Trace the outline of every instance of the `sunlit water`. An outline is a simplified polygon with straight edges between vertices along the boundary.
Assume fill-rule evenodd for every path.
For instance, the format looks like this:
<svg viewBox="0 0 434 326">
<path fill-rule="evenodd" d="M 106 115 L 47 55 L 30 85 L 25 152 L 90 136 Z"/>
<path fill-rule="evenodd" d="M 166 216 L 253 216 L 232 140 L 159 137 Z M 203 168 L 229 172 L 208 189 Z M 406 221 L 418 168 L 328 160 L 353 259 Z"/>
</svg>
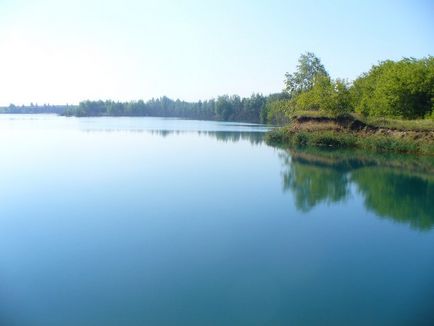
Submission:
<svg viewBox="0 0 434 326">
<path fill-rule="evenodd" d="M 429 325 L 434 319 L 434 164 L 431 158 L 310 150 L 285 150 L 269 147 L 262 140 L 265 127 L 257 125 L 151 118 L 65 118 L 52 115 L 0 115 L 0 325 L 355 325 Z"/>
</svg>

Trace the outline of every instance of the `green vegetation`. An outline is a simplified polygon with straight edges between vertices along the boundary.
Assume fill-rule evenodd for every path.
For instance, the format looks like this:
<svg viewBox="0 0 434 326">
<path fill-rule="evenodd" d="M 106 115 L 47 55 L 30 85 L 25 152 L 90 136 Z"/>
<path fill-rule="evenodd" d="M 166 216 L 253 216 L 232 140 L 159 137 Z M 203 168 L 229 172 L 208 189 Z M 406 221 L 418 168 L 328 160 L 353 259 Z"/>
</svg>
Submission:
<svg viewBox="0 0 434 326">
<path fill-rule="evenodd" d="M 298 117 L 289 125 L 282 128 L 277 128 L 269 132 L 266 136 L 267 143 L 273 145 L 305 146 L 355 148 L 366 149 L 381 152 L 386 152 L 391 151 L 396 152 L 407 153 L 434 154 L 434 131 L 405 131 L 386 129 L 367 126 L 355 119 L 353 123 L 363 128 L 360 130 L 351 130 L 351 125 L 347 127 L 338 124 L 339 118 L 330 118 L 330 122 L 316 122 L 312 123 L 306 122 L 297 123 L 298 119 L 307 119 L 303 117 Z"/>
<path fill-rule="evenodd" d="M 343 80 L 333 80 L 329 77 L 324 75 L 319 75 L 315 77 L 314 83 L 311 89 L 298 95 L 294 99 L 294 105 L 297 111 L 321 111 L 325 113 L 338 114 L 351 112 L 351 108 L 350 104 L 351 98 L 348 84 Z"/>
<path fill-rule="evenodd" d="M 319 76 L 328 77 L 328 73 L 318 57 L 316 57 L 311 51 L 301 55 L 297 66 L 297 70 L 293 74 L 287 73 L 285 75 L 285 90 L 289 93 L 291 97 L 301 94 L 308 91 L 314 87 L 316 78 Z"/>
<path fill-rule="evenodd" d="M 308 53 L 300 56 L 296 71 L 292 74 L 286 73 L 285 89 L 289 96 L 285 105 L 280 104 L 274 108 L 270 105 L 271 110 L 275 109 L 280 115 L 283 107 L 287 119 L 291 119 L 294 113 L 302 111 L 311 111 L 326 114 L 336 115 L 353 112 L 358 113 L 365 118 L 370 117 L 400 119 L 434 119 L 434 57 L 430 56 L 419 60 L 412 58 L 405 58 L 397 62 L 387 60 L 373 66 L 369 72 L 363 74 L 351 84 L 342 79 L 331 79 L 321 62 L 314 54 Z"/>
<path fill-rule="evenodd" d="M 389 61 L 385 61 L 375 66 L 366 74 L 364 74 L 355 81 L 352 88 L 352 102 L 355 111 L 367 116 L 400 118 L 405 119 L 411 119 L 428 117 L 432 117 L 434 94 L 434 57 L 430 57 L 419 60 L 406 58 L 397 62 Z"/>
<path fill-rule="evenodd" d="M 74 108 L 76 108 L 68 105 L 51 105 L 47 104 L 41 105 L 30 103 L 30 105 L 24 106 L 25 105 L 19 106 L 15 106 L 17 105 L 11 104 L 6 107 L 0 107 L 0 114 L 45 114 L 49 113 L 62 114 L 66 111 Z"/>
<path fill-rule="evenodd" d="M 291 110 L 290 100 L 289 102 L 290 97 L 287 93 L 283 93 L 270 95 L 267 99 L 264 109 L 261 113 L 261 121 L 276 125 L 283 125 L 289 122 L 287 111 Z"/>
<path fill-rule="evenodd" d="M 295 73 L 286 75 L 286 90 L 290 98 L 267 103 L 267 117 L 272 117 L 271 122 L 287 122 L 285 127 L 274 130 L 268 134 L 267 141 L 272 144 L 305 145 L 337 147 L 353 147 L 381 151 L 392 151 L 434 154 L 434 57 L 430 56 L 419 60 L 406 58 L 396 62 L 388 60 L 380 63 L 358 78 L 351 84 L 341 79 L 331 79 L 318 58 L 312 52 L 301 56 Z"/>
<path fill-rule="evenodd" d="M 178 100 L 173 100 L 167 97 L 152 99 L 146 102 L 141 100 L 132 102 L 96 101 L 84 101 L 80 103 L 78 107 L 65 111 L 63 115 L 70 116 L 144 116 L 175 117 L 193 119 L 250 122 L 254 123 L 265 122 L 261 117 L 261 112 L 263 112 L 267 98 L 259 94 L 254 94 L 248 98 L 241 98 L 238 96 L 219 96 L 218 98 L 207 101 L 189 102 Z"/>
<path fill-rule="evenodd" d="M 367 124 L 370 125 L 376 126 L 380 128 L 385 128 L 393 130 L 408 131 L 434 131 L 434 119 L 420 119 L 408 120 L 388 118 L 364 117 L 359 114 L 353 114 L 352 115 Z"/>
</svg>

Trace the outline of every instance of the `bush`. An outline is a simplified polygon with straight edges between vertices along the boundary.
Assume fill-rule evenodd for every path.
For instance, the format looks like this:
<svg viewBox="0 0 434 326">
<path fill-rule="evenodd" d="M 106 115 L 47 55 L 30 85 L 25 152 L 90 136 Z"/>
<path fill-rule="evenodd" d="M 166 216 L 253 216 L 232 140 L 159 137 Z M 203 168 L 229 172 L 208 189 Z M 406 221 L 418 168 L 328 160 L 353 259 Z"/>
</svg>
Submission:
<svg viewBox="0 0 434 326">
<path fill-rule="evenodd" d="M 356 112 L 369 116 L 375 116 L 392 117 L 408 119 L 423 118 L 432 114 L 433 110 L 434 88 L 434 57 L 430 56 L 419 60 L 407 58 L 397 62 L 389 61 L 385 61 L 374 67 L 367 73 L 358 78 L 354 83 L 351 89 L 351 96 Z"/>
<path fill-rule="evenodd" d="M 312 89 L 309 90 L 298 95 L 294 100 L 296 109 L 300 111 L 321 111 L 336 116 L 340 114 L 348 113 L 352 111 L 350 93 L 348 84 L 343 80 L 338 79 L 334 80 L 325 75 L 317 75 L 314 82 Z"/>
<path fill-rule="evenodd" d="M 287 99 L 281 99 L 273 101 L 267 101 L 265 106 L 266 114 L 266 122 L 271 123 L 277 125 L 283 125 L 289 122 L 291 114 L 292 114 L 293 110 L 292 102 Z"/>
</svg>

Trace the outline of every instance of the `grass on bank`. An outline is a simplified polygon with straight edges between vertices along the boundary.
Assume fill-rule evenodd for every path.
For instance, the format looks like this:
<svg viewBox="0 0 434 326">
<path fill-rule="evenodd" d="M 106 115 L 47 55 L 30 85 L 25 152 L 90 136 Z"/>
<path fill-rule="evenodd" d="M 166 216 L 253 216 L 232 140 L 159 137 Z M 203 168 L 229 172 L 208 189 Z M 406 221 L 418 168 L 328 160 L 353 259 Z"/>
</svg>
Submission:
<svg viewBox="0 0 434 326">
<path fill-rule="evenodd" d="M 358 118 L 367 124 L 375 126 L 381 128 L 385 128 L 402 131 L 434 131 L 434 120 L 432 119 L 403 120 L 386 118 Z"/>
<path fill-rule="evenodd" d="M 370 150 L 380 152 L 391 152 L 414 153 L 434 155 L 434 136 L 429 132 L 434 132 L 434 120 L 409 120 L 362 118 L 353 113 L 345 116 L 362 122 L 370 127 L 385 129 L 392 131 L 389 133 L 371 133 L 352 131 L 348 129 L 335 130 L 333 129 L 327 130 L 327 124 L 322 122 L 318 122 L 314 125 L 310 124 L 308 130 L 293 128 L 293 122 L 284 127 L 274 129 L 267 134 L 266 139 L 267 143 L 274 145 L 305 146 L 327 147 L 334 148 L 356 148 Z M 319 118 L 338 119 L 339 117 L 318 112 L 297 112 L 291 118 L 292 121 L 299 121 L 303 118 Z"/>
<path fill-rule="evenodd" d="M 388 118 L 372 117 L 364 117 L 363 115 L 355 113 L 348 113 L 343 115 L 349 116 L 366 124 L 367 125 L 375 127 L 401 131 L 434 131 L 434 119 L 420 119 L 408 120 Z M 291 115 L 290 120 L 303 117 L 318 118 L 328 118 L 333 119 L 338 117 L 330 113 L 319 111 L 296 111 Z"/>
<path fill-rule="evenodd" d="M 429 154 L 434 155 L 434 142 L 421 139 L 398 138 L 386 135 L 360 135 L 356 133 L 331 131 L 310 131 L 290 132 L 285 128 L 276 128 L 268 133 L 265 137 L 268 144 L 275 145 L 306 146 L 333 147 L 336 148 L 357 148 L 371 150 L 381 152 L 391 152 L 414 153 Z"/>
</svg>

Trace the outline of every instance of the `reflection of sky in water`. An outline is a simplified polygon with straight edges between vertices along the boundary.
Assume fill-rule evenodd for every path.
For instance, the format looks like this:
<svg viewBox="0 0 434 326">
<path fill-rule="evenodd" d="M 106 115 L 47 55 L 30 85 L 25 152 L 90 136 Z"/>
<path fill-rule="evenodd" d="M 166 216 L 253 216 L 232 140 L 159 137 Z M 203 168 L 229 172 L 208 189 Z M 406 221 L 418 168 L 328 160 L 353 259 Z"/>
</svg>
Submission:
<svg viewBox="0 0 434 326">
<path fill-rule="evenodd" d="M 7 128 L 32 129 L 60 129 L 64 130 L 71 129 L 75 129 L 93 131 L 119 131 L 123 130 L 128 131 L 155 131 L 159 130 L 164 131 L 216 131 L 251 132 L 265 132 L 271 128 L 262 125 L 246 123 L 222 122 L 195 120 L 187 120 L 172 118 L 138 117 L 91 117 L 87 118 L 63 117 L 52 115 L 15 115 L 5 114 L 0 116 L 0 127 Z"/>
<path fill-rule="evenodd" d="M 318 166 L 318 154 L 302 158 L 251 140 L 263 127 L 212 122 L 148 118 L 65 118 L 53 116 L 0 116 L 0 325 L 155 325 L 180 324 L 191 325 L 270 324 L 274 325 L 333 324 L 418 324 L 432 317 L 434 258 L 430 251 L 434 244 L 434 231 L 428 227 L 419 232 L 432 204 L 422 191 L 433 186 L 422 171 L 395 166 L 396 159 L 386 161 L 373 156 L 381 165 L 350 166 L 355 159 L 342 160 L 343 155 L 326 159 L 328 166 Z M 182 130 L 163 138 L 157 130 Z M 410 218 L 403 207 L 408 207 L 418 215 Z M 405 192 L 415 186 L 420 197 Z M 89 130 L 124 130 L 119 132 L 89 132 Z M 305 210 L 300 209 L 298 200 L 309 205 Z M 391 206 L 406 214 L 402 219 Z M 150 132 L 131 132 L 127 130 L 154 130 Z M 398 163 L 414 164 L 401 158 Z"/>
</svg>

